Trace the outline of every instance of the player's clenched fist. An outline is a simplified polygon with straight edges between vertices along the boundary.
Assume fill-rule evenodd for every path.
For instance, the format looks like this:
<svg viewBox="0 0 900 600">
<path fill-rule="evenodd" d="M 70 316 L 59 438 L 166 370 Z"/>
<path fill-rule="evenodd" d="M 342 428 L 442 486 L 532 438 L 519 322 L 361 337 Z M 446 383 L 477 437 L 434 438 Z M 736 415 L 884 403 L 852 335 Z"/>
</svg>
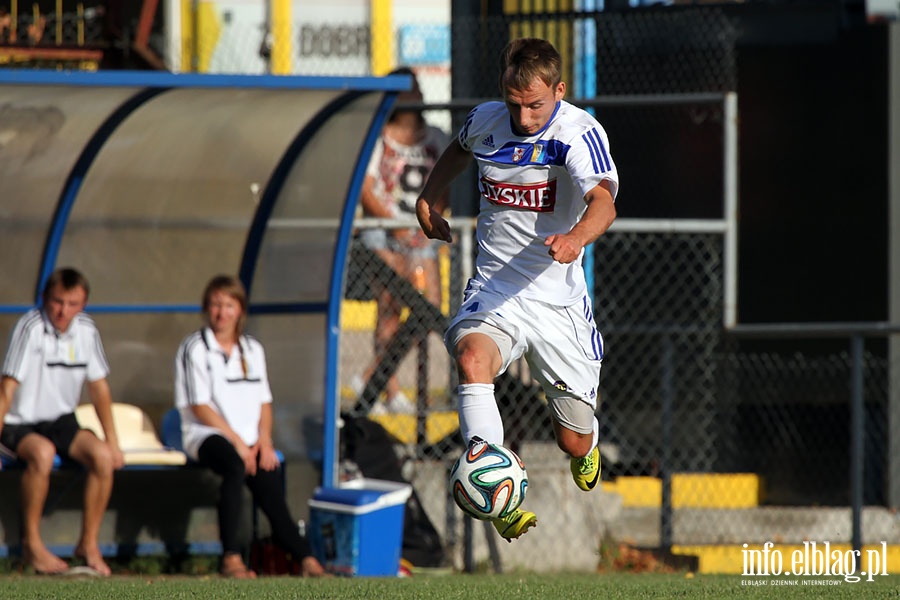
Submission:
<svg viewBox="0 0 900 600">
<path fill-rule="evenodd" d="M 582 247 L 572 241 L 570 236 L 563 234 L 554 234 L 545 239 L 544 245 L 548 247 L 548 254 L 556 261 L 562 264 L 567 264 L 573 262 L 581 253 Z"/>
<path fill-rule="evenodd" d="M 449 224 L 437 211 L 433 210 L 430 204 L 423 198 L 418 198 L 416 205 L 416 213 L 418 221 L 423 231 L 428 238 L 441 240 L 449 243 L 452 242 L 452 236 Z"/>
</svg>

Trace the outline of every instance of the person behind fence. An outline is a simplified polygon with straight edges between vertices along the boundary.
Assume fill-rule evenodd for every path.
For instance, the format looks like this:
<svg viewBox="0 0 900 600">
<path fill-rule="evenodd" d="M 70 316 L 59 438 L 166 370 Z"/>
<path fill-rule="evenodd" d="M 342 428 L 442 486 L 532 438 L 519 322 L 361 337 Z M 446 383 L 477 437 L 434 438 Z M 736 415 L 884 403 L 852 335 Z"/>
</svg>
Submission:
<svg viewBox="0 0 900 600">
<path fill-rule="evenodd" d="M 618 176 L 605 130 L 590 114 L 564 101 L 566 85 L 561 79 L 561 56 L 548 41 L 532 38 L 513 39 L 501 53 L 499 82 L 504 102 L 487 102 L 476 106 L 440 158 L 416 204 L 418 220 L 427 237 L 451 242 L 450 225 L 433 207 L 455 177 L 468 166 L 473 154 L 478 166 L 478 184 L 481 197 L 476 229 L 478 248 L 474 278 L 469 280 L 462 303 L 445 334 L 445 344 L 455 359 L 459 376 L 458 409 L 461 431 L 466 443 L 504 443 L 503 424 L 494 395 L 494 379 L 523 355 L 547 397 L 558 447 L 568 454 L 573 477 L 578 487 L 588 492 L 596 487 L 601 473 L 596 413 L 603 340 L 595 325 L 582 264 L 585 247 L 603 234 L 614 221 Z M 515 539 L 537 523 L 536 514 L 520 508 L 506 518 L 493 521 L 501 537 Z"/>
<path fill-rule="evenodd" d="M 102 520 L 112 491 L 115 471 L 123 466 L 124 460 L 113 421 L 111 392 L 108 382 L 109 366 L 98 330 L 93 320 L 84 312 L 90 289 L 87 279 L 76 269 L 60 268 L 48 277 L 42 292 L 42 306 L 31 310 L 19 319 L 12 330 L 0 380 L 0 443 L 26 465 L 21 477 L 22 547 L 23 560 L 38 573 L 57 574 L 69 570 L 68 563 L 50 552 L 40 536 L 40 522 L 49 490 L 50 478 L 55 456 L 80 463 L 85 469 L 83 518 L 80 538 L 73 554 L 99 575 L 108 576 L 112 572 L 102 556 L 98 540 Z M 80 428 L 75 413 L 85 383 L 105 437 L 102 442 L 91 430 Z"/>
<path fill-rule="evenodd" d="M 302 576 L 324 576 L 324 568 L 312 554 L 306 538 L 301 535 L 286 503 L 282 468 L 273 445 L 273 399 L 269 384 L 265 352 L 259 341 L 243 332 L 247 314 L 247 297 L 243 284 L 235 276 L 219 275 L 209 281 L 201 297 L 205 323 L 203 327 L 185 337 L 177 351 L 175 366 L 175 403 L 181 417 L 183 448 L 188 457 L 221 476 L 218 506 L 218 523 L 223 551 L 221 575 L 237 578 L 255 578 L 257 574 L 245 565 L 238 529 L 243 509 L 243 490 L 246 485 L 258 505 L 269 520 L 274 542 L 300 563 Z"/>
<path fill-rule="evenodd" d="M 448 140 L 446 134 L 438 128 L 427 124 L 420 109 L 401 107 L 394 110 L 386 122 L 368 165 L 360 200 L 364 216 L 389 219 L 405 216 L 412 218 L 415 213 L 415 203 L 427 177 Z M 361 243 L 378 254 L 388 267 L 412 283 L 434 305 L 441 306 L 441 285 L 436 244 L 425 237 L 418 227 L 405 228 L 363 228 L 359 235 Z M 375 357 L 376 364 L 399 328 L 401 321 L 402 302 L 375 275 L 373 286 L 377 309 L 375 329 Z M 415 406 L 401 390 L 396 375 L 391 375 L 385 387 L 386 404 L 377 403 L 372 409 L 376 412 L 415 412 Z M 400 67 L 389 74 L 412 76 L 412 90 L 398 94 L 397 103 L 422 103 L 423 97 L 413 71 L 406 67 Z M 443 212 L 446 206 L 446 195 L 435 201 L 435 211 Z M 370 377 L 375 367 L 369 367 L 365 376 Z"/>
</svg>

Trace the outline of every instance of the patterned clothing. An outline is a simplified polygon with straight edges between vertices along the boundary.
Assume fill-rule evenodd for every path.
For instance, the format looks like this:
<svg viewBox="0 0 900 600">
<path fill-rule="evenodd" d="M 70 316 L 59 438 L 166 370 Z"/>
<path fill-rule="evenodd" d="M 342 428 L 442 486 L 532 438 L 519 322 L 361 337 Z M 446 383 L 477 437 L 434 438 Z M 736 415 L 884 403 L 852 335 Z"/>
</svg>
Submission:
<svg viewBox="0 0 900 600">
<path fill-rule="evenodd" d="M 438 128 L 427 125 L 424 139 L 413 145 L 402 144 L 382 135 L 377 143 L 367 168 L 367 175 L 373 179 L 373 194 L 386 203 L 395 217 L 415 217 L 415 204 L 428 176 L 448 142 L 447 136 Z M 434 242 L 427 239 L 418 227 L 408 229 L 412 236 L 402 241 L 390 235 L 383 229 L 366 229 L 361 232 L 360 239 L 365 246 L 373 250 L 386 249 L 396 252 L 411 252 L 424 258 L 432 258 L 436 255 Z"/>
</svg>

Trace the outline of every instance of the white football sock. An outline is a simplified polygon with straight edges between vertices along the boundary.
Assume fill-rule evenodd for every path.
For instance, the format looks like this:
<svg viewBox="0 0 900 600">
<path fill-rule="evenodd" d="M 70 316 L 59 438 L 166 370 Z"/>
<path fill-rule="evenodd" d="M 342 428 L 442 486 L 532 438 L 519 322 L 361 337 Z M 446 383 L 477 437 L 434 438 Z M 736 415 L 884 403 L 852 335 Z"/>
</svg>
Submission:
<svg viewBox="0 0 900 600">
<path fill-rule="evenodd" d="M 466 443 L 476 436 L 490 443 L 502 445 L 504 440 L 504 431 L 502 421 L 494 395 L 494 384 L 463 384 L 458 387 L 459 415 L 461 433 Z"/>
</svg>

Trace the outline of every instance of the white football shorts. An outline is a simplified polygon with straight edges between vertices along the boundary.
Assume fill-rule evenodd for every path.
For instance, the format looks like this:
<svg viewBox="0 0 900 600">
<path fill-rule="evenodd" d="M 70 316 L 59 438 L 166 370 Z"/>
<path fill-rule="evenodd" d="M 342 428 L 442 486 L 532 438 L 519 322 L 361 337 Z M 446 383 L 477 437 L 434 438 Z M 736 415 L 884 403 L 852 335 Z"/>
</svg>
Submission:
<svg viewBox="0 0 900 600">
<path fill-rule="evenodd" d="M 484 287 L 480 282 L 470 280 L 465 291 L 463 303 L 445 333 L 444 342 L 451 356 L 455 356 L 455 347 L 464 336 L 477 331 L 491 337 L 500 349 L 502 364 L 497 376 L 505 372 L 512 362 L 524 356 L 533 376 L 542 386 L 554 415 L 561 424 L 580 433 L 591 433 L 597 405 L 597 391 L 603 354 L 603 340 L 594 323 L 591 300 L 586 295 L 577 303 L 568 307 L 551 305 L 536 300 L 505 296 Z M 577 407 L 581 403 L 591 410 Z"/>
</svg>

